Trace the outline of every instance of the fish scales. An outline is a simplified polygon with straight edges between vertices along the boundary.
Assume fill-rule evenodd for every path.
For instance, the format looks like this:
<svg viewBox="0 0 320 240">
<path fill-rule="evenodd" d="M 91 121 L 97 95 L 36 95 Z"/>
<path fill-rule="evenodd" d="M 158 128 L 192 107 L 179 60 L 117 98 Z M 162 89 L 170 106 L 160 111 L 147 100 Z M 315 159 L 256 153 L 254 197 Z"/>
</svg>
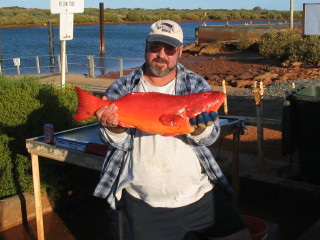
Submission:
<svg viewBox="0 0 320 240">
<path fill-rule="evenodd" d="M 195 93 L 186 95 L 171 95 L 153 92 L 143 93 L 137 92 L 129 93 L 114 101 L 103 100 L 90 94 L 75 86 L 78 96 L 78 108 L 74 117 L 74 119 L 78 121 L 86 119 L 93 116 L 98 109 L 103 106 L 107 106 L 113 103 L 118 107 L 118 111 L 119 125 L 128 128 L 137 128 L 140 130 L 148 133 L 159 134 L 166 136 L 172 136 L 194 132 L 194 127 L 189 124 L 189 119 L 195 117 L 203 112 L 218 111 L 224 100 L 225 94 L 218 91 L 211 91 L 199 93 Z"/>
</svg>

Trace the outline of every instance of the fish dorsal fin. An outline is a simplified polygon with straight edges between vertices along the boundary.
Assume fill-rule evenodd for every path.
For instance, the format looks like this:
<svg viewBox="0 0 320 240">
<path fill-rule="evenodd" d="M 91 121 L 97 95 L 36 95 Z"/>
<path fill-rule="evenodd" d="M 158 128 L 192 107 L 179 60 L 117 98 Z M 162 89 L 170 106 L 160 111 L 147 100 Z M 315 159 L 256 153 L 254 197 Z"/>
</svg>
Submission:
<svg viewBox="0 0 320 240">
<path fill-rule="evenodd" d="M 163 114 L 159 119 L 161 123 L 165 126 L 170 126 L 179 128 L 179 127 L 189 121 L 183 116 L 179 114 Z"/>
</svg>

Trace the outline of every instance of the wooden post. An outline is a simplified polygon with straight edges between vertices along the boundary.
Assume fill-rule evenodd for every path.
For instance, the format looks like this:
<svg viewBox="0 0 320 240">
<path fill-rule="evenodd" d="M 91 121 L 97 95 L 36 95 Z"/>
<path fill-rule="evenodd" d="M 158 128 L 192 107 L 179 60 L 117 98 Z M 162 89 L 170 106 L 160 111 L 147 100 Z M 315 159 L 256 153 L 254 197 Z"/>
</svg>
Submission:
<svg viewBox="0 0 320 240">
<path fill-rule="evenodd" d="M 123 77 L 124 73 L 123 68 L 123 60 L 121 57 L 119 60 L 119 65 L 120 77 Z"/>
<path fill-rule="evenodd" d="M 224 113 L 227 117 L 228 113 L 228 106 L 227 99 L 227 95 L 226 96 L 226 97 L 223 104 L 224 104 Z M 225 81 L 223 78 L 222 83 L 222 89 L 225 94 L 227 94 L 226 87 Z"/>
<path fill-rule="evenodd" d="M 48 21 L 49 40 L 49 46 L 50 62 L 50 72 L 53 73 L 55 72 L 55 68 L 54 51 L 54 42 L 53 29 L 53 25 L 51 21 Z"/>
<path fill-rule="evenodd" d="M 239 152 L 240 136 L 240 132 L 243 130 L 239 128 L 238 131 L 234 132 L 233 135 L 233 144 L 232 163 L 232 189 L 233 187 L 232 201 L 236 209 L 237 208 L 238 210 L 239 206 Z"/>
<path fill-rule="evenodd" d="M 32 154 L 31 153 L 32 168 L 33 182 L 34 190 L 35 202 L 36 220 L 37 230 L 38 240 L 43 240 L 45 239 L 44 234 L 43 217 L 42 213 L 42 209 L 41 194 L 40 181 L 39 164 L 38 155 Z"/>
<path fill-rule="evenodd" d="M 104 31 L 104 3 L 100 2 L 102 3 L 99 3 L 100 13 L 100 55 L 105 55 L 105 48 Z"/>
<path fill-rule="evenodd" d="M 265 170 L 265 165 L 263 153 L 263 135 L 262 116 L 262 100 L 261 102 L 263 95 L 263 84 L 264 83 L 260 82 L 260 86 L 261 87 L 257 88 L 255 83 L 254 88 L 252 92 L 255 100 L 256 105 L 257 125 L 257 138 L 258 150 L 259 170 L 261 172 Z"/>
</svg>

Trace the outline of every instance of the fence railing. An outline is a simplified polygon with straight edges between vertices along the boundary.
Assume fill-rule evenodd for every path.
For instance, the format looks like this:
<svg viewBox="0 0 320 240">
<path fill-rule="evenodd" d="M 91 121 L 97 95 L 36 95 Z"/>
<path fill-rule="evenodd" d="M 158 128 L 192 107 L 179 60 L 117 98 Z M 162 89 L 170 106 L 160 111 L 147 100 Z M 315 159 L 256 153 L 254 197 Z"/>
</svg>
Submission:
<svg viewBox="0 0 320 240">
<path fill-rule="evenodd" d="M 120 72 L 120 76 L 123 76 L 124 69 L 129 69 L 140 66 L 143 63 L 144 59 L 115 58 L 112 58 L 100 56 L 75 54 L 66 54 L 66 73 L 85 73 L 90 77 L 94 77 L 97 75 L 102 75 L 111 71 Z M 42 55 L 40 56 L 35 56 L 15 58 L 0 59 L 0 74 L 31 74 L 50 73 L 61 72 L 61 55 Z"/>
</svg>

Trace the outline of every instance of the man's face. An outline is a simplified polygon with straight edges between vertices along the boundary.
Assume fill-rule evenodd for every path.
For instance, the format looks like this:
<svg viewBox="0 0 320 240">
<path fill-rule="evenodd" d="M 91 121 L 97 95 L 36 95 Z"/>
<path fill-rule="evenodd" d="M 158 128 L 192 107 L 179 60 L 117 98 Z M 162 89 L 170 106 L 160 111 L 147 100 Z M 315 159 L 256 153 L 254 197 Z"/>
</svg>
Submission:
<svg viewBox="0 0 320 240">
<path fill-rule="evenodd" d="M 146 42 L 145 56 L 147 68 L 148 71 L 155 76 L 160 77 L 165 76 L 175 69 L 179 59 L 181 57 L 182 51 L 182 46 L 178 47 L 174 47 L 168 44 L 161 42 Z"/>
</svg>

